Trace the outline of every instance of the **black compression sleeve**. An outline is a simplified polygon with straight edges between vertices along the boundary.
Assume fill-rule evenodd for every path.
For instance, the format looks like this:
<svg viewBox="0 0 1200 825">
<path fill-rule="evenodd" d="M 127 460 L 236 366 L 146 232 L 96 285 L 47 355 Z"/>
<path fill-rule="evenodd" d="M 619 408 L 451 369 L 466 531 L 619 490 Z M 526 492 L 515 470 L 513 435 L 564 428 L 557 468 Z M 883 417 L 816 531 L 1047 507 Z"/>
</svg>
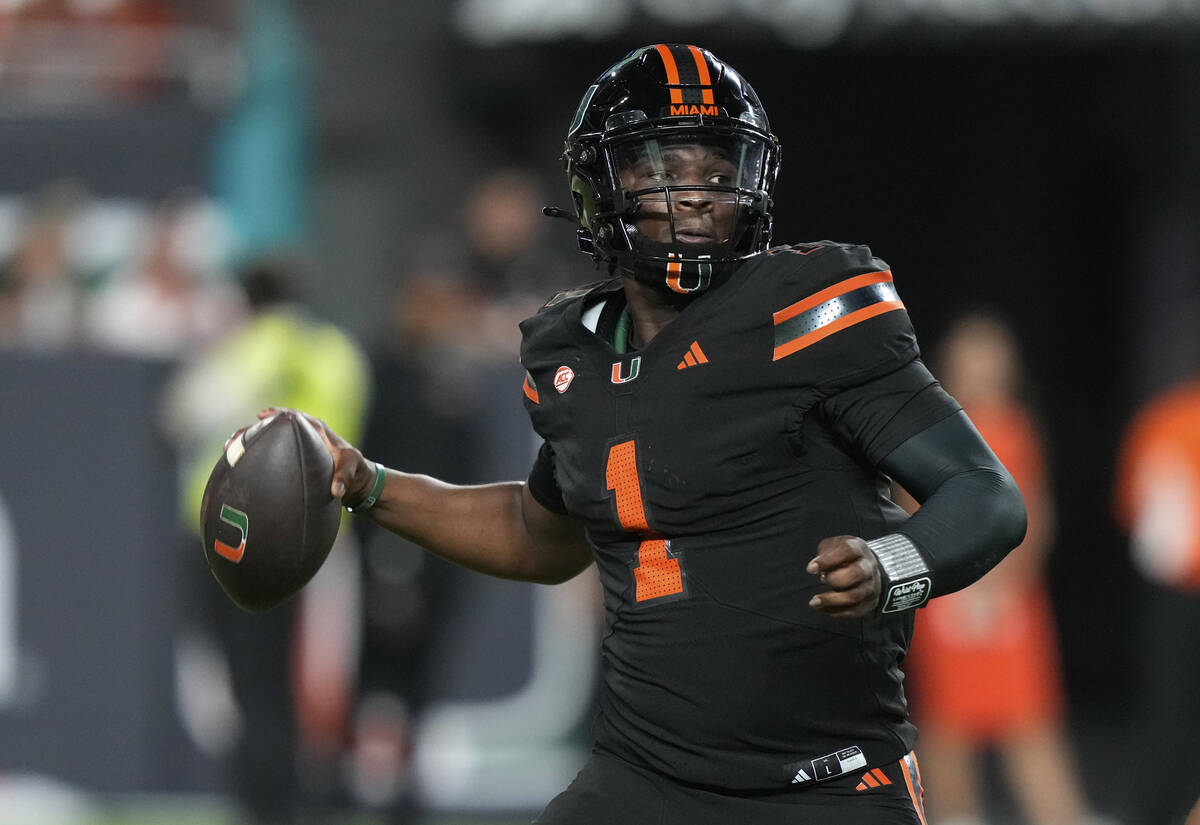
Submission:
<svg viewBox="0 0 1200 825">
<path fill-rule="evenodd" d="M 933 597 L 953 592 L 978 580 L 1023 540 L 1026 528 L 1026 508 L 1015 482 L 964 413 L 959 412 L 911 436 L 888 454 L 878 466 L 906 489 L 923 506 L 898 530 L 915 544 L 931 571 Z"/>
</svg>

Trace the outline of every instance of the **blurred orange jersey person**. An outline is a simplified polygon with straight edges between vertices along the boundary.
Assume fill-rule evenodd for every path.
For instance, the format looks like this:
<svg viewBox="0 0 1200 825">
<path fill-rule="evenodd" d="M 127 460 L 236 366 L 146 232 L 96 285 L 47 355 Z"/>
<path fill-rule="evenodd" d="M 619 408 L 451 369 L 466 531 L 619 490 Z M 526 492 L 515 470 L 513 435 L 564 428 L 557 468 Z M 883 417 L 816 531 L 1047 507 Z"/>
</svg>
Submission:
<svg viewBox="0 0 1200 825">
<path fill-rule="evenodd" d="M 1195 733 L 1200 729 L 1200 708 L 1196 700 L 1200 692 L 1200 379 L 1193 375 L 1150 397 L 1138 407 L 1121 440 L 1115 483 L 1115 516 L 1120 526 L 1128 532 L 1130 560 L 1142 579 L 1135 618 L 1134 675 L 1134 717 L 1142 744 L 1139 762 L 1139 821 L 1149 825 L 1173 825 L 1184 820 L 1186 810 L 1193 809 L 1186 825 L 1200 824 L 1200 771 L 1200 744 Z M 1164 765 L 1186 766 L 1187 770 L 1175 777 L 1160 768 Z"/>
<path fill-rule="evenodd" d="M 1065 705 L 1054 616 L 1042 569 L 1053 540 L 1055 518 L 1043 442 L 1034 418 L 1020 396 L 1021 366 L 1015 337 L 1005 323 L 985 315 L 966 315 L 950 328 L 939 351 L 940 373 L 945 388 L 961 403 L 979 431 L 1016 481 L 1027 504 L 1028 528 L 1025 541 L 981 580 L 961 591 L 933 601 L 917 613 L 915 635 L 904 669 L 911 675 L 914 716 L 921 731 L 920 756 L 929 787 L 939 790 L 928 799 L 931 822 L 954 818 L 956 822 L 984 821 L 981 753 L 993 748 L 1001 758 L 1008 784 L 1029 823 L 1082 823 L 1090 820 L 1063 726 Z M 900 502 L 911 509 L 917 505 L 901 492 Z"/>
<path fill-rule="evenodd" d="M 1150 581 L 1185 592 L 1200 593 L 1200 380 L 1192 380 L 1179 385 L 1148 402 L 1130 424 L 1122 448 L 1118 465 L 1116 503 L 1117 519 L 1130 534 L 1134 564 Z"/>
<path fill-rule="evenodd" d="M 907 660 L 914 675 L 917 711 L 926 728 L 934 723 L 981 747 L 1032 723 L 1058 719 L 1064 707 L 1052 610 L 1041 571 L 1052 517 L 1042 445 L 1028 411 L 1015 402 L 998 400 L 966 407 L 977 428 L 1013 476 L 1026 499 L 1030 527 L 1025 542 L 991 572 L 972 587 L 933 602 L 917 614 L 915 641 Z"/>
</svg>

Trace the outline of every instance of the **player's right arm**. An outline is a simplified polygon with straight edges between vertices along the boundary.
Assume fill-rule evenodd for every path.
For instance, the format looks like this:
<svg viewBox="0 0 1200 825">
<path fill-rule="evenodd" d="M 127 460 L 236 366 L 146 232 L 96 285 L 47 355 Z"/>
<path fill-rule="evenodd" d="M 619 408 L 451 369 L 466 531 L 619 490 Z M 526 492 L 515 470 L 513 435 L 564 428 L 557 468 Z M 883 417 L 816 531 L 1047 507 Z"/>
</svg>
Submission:
<svg viewBox="0 0 1200 825">
<path fill-rule="evenodd" d="M 592 562 L 591 551 L 579 521 L 546 508 L 530 493 L 527 483 L 511 481 L 480 485 L 455 485 L 424 475 L 385 469 L 382 488 L 374 505 L 365 514 L 381 526 L 456 564 L 496 577 L 544 583 L 558 583 L 576 576 Z M 320 421 L 309 418 L 323 434 L 335 462 L 330 492 L 352 508 L 365 500 L 377 484 L 377 465 Z"/>
<path fill-rule="evenodd" d="M 449 484 L 434 478 L 387 469 L 384 487 L 377 503 L 365 514 L 381 526 L 442 557 L 473 570 L 498 577 L 543 583 L 558 583 L 574 577 L 591 563 L 592 557 L 579 522 L 569 516 L 557 514 L 545 508 L 531 495 L 525 482 L 507 482 L 467 486 Z M 343 501 L 352 502 L 363 499 L 371 488 L 347 483 Z M 371 462 L 363 460 L 369 482 L 374 483 L 375 472 Z"/>
</svg>

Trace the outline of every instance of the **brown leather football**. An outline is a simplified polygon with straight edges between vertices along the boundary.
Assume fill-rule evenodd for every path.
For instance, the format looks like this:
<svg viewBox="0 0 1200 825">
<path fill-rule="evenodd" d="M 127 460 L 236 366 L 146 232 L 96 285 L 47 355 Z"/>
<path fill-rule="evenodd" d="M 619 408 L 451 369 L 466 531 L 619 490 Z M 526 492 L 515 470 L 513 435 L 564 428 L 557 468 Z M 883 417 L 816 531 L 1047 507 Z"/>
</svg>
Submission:
<svg viewBox="0 0 1200 825">
<path fill-rule="evenodd" d="M 313 577 L 330 552 L 339 528 L 342 506 L 330 493 L 333 460 L 318 432 L 301 414 L 286 409 L 251 426 L 227 444 L 207 482 L 201 506 L 204 552 L 211 571 L 228 596 L 241 608 L 254 613 L 267 611 L 292 597 Z"/>
</svg>

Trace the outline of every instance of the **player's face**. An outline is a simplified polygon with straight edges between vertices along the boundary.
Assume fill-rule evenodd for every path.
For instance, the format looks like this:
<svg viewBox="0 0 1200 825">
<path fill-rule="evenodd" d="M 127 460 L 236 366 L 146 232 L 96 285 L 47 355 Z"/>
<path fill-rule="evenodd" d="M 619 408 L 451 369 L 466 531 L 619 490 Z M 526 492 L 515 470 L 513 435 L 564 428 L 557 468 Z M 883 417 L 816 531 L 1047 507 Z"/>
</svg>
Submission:
<svg viewBox="0 0 1200 825">
<path fill-rule="evenodd" d="M 673 187 L 639 194 L 640 208 L 634 223 L 640 233 L 649 240 L 664 243 L 680 243 L 713 244 L 727 241 L 733 229 L 737 201 L 735 193 L 686 188 L 690 186 L 737 186 L 738 168 L 723 148 L 699 143 L 680 143 L 663 145 L 648 140 L 643 150 L 624 164 L 619 171 L 620 185 L 628 191 L 651 190 L 658 187 Z"/>
</svg>

